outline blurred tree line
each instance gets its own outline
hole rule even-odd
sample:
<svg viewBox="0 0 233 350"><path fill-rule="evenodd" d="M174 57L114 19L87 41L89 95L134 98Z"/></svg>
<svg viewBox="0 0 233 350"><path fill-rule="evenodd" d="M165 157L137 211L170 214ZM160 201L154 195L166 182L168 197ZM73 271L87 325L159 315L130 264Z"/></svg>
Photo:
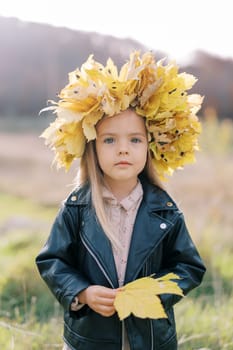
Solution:
<svg viewBox="0 0 233 350"><path fill-rule="evenodd" d="M149 49L142 44L130 39L120 39L91 32L85 32L47 25L24 22L13 18L0 17L0 82L0 117L27 115L37 115L40 109L44 107L48 99L56 99L56 95L68 81L68 73L81 65L92 52L96 60L105 63L108 56L112 57L118 66L125 62L130 52L136 49L143 52ZM187 66L181 66L180 69L194 74L199 79L193 90L205 96L203 108L211 107L215 109L221 118L233 118L233 60L225 60L208 54L204 52L196 52L191 63ZM155 49L155 55L158 60L167 54Z"/></svg>

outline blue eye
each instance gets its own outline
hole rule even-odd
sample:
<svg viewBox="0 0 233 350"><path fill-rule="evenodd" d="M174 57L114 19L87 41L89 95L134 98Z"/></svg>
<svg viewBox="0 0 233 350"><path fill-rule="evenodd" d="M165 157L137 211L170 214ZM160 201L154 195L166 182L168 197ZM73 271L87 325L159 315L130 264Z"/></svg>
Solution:
<svg viewBox="0 0 233 350"><path fill-rule="evenodd" d="M141 143L142 142L140 138L134 137L131 139L132 144L133 143Z"/></svg>
<svg viewBox="0 0 233 350"><path fill-rule="evenodd" d="M113 143L114 142L114 138L112 137L108 137L104 139L104 143L109 144Z"/></svg>

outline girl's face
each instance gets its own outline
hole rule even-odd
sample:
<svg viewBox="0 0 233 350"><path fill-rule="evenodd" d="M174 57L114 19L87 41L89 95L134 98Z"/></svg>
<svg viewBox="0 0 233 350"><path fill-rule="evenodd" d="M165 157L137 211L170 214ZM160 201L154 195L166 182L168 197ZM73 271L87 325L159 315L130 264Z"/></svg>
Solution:
<svg viewBox="0 0 233 350"><path fill-rule="evenodd" d="M130 187L136 185L138 175L144 168L146 163L148 146L147 135L144 119L136 114L133 110L126 110L115 116L111 117L106 117L98 123L96 129L97 133L96 148L99 165L103 172L105 180L111 189L115 185L122 183L126 184Z"/></svg>

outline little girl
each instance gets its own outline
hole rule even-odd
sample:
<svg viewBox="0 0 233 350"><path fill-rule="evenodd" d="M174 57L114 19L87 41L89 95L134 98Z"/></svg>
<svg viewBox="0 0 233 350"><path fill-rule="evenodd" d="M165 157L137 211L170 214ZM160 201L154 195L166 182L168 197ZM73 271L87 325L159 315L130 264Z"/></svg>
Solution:
<svg viewBox="0 0 233 350"><path fill-rule="evenodd" d="M143 319L131 315L121 322L114 307L114 301L119 288L127 283L144 276L162 276L170 272L177 274L180 278L177 282L185 295L192 289L201 283L205 268L187 230L182 214L168 194L162 188L159 178L164 179L165 175L191 161L197 145L197 136L200 131L200 126L196 115L201 103L200 95L188 95L186 90L192 87L196 79L185 73L179 74L175 64L165 65L161 62L156 63L151 53L145 53L141 58L138 52L134 52L118 74L117 69L109 58L106 68L90 57L84 65L70 74L70 82L60 93L61 98L54 108L57 118L42 135L55 152L58 165L68 169L74 159L80 158L78 185L62 205L53 225L49 239L36 259L38 268L43 278L64 309L64 349L81 350L177 350L177 342L173 306L182 297L171 294L164 294L159 297L169 318L153 319Z"/></svg>

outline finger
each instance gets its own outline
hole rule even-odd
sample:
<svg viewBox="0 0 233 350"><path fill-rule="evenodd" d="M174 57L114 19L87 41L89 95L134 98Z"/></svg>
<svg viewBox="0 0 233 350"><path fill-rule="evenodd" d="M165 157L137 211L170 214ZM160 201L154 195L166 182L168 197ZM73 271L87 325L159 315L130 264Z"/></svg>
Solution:
<svg viewBox="0 0 233 350"><path fill-rule="evenodd" d="M99 290L99 296L106 298L115 298L117 291L117 290L104 287L100 287Z"/></svg>
<svg viewBox="0 0 233 350"><path fill-rule="evenodd" d="M117 291L116 289L106 288L108 287L97 286L96 291L97 292L101 295L110 296L116 295L116 291Z"/></svg>
<svg viewBox="0 0 233 350"><path fill-rule="evenodd" d="M96 312L103 313L113 312L114 311L114 307L112 306L105 305L97 303L98 304L93 304L93 308Z"/></svg>
<svg viewBox="0 0 233 350"><path fill-rule="evenodd" d="M113 306L115 298L105 298L99 297L101 298L98 298L97 302L102 305L107 306Z"/></svg>
<svg viewBox="0 0 233 350"><path fill-rule="evenodd" d="M101 306L97 312L103 316L109 317L113 315L116 312L114 308L111 307Z"/></svg>

